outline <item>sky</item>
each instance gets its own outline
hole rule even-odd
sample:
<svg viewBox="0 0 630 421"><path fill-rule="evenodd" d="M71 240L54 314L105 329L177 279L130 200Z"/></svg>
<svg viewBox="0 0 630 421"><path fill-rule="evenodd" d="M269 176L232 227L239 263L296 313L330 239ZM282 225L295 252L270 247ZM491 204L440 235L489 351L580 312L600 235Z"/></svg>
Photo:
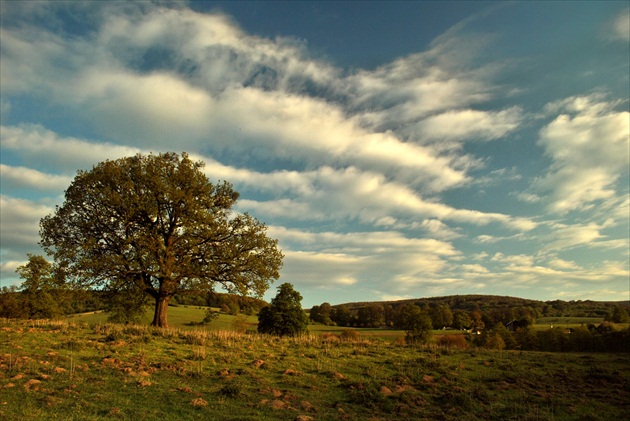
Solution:
<svg viewBox="0 0 630 421"><path fill-rule="evenodd" d="M269 236L277 239L285 257L281 275L264 297L274 297L277 285L288 281L303 295L303 306L469 294L503 295L542 300L630 300L629 242L630 92L630 13L627 2L393 2L64 2L4 1L0 3L0 172L1 176L0 231L1 285L19 284L15 269L26 262L28 253L45 254L39 246L39 219L53 212L76 173L105 160L143 153L184 152L206 163L204 170L211 181L228 180L241 195L236 211L247 212L267 224Z"/></svg>

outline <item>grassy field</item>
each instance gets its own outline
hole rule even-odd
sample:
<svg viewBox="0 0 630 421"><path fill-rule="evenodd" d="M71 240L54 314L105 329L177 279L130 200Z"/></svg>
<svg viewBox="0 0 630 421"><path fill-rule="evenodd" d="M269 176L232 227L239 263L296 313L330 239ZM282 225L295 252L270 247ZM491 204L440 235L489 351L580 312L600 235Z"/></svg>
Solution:
<svg viewBox="0 0 630 421"><path fill-rule="evenodd" d="M98 420L102 419L165 420L198 419L227 420L387 420L391 419L464 420L486 419L561 420L598 420L623 419L630 412L630 363L626 354L573 354L442 349L438 347L410 348L389 341L370 339L369 333L354 341L341 341L335 336L309 334L299 338L281 338L219 330L180 328L161 330L140 326L77 322L18 321L0 320L0 420ZM174 322L177 311L175 306L171 315Z"/></svg>
<svg viewBox="0 0 630 421"><path fill-rule="evenodd" d="M178 306L169 308L169 324L173 327L185 329L231 330L235 317L221 313L218 318L205 326L200 326L196 324L203 319L207 308L196 306ZM544 317L538 319L533 327L538 330L548 329L552 326L558 327L575 328L583 325L598 324L602 322L603 318L582 317ZM404 331L375 328L362 328L358 329L363 337L378 338L391 341L404 337ZM72 322L84 322L89 324L104 323L108 320L105 312L74 315L66 319ZM344 327L316 325L310 325L308 330L316 334L327 333L337 334L348 328ZM257 316L247 316L248 331L255 332L257 324ZM450 330L434 330L433 335L457 334L462 332ZM142 322L149 324L152 318L152 312L148 309ZM617 326L620 328L627 327L627 324Z"/></svg>

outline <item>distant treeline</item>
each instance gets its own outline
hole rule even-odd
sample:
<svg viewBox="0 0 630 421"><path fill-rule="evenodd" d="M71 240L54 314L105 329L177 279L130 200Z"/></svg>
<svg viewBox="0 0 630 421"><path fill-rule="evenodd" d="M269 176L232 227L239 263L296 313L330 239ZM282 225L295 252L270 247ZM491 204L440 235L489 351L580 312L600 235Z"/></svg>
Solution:
<svg viewBox="0 0 630 421"><path fill-rule="evenodd" d="M605 321L597 325L591 324L575 328L554 327L546 330L537 330L531 327L525 327L509 330L502 324L498 324L489 329L485 330L478 335L471 335L470 339L473 345L489 349L501 349L558 352L630 352L630 329L616 330L612 323Z"/></svg>
<svg viewBox="0 0 630 421"><path fill-rule="evenodd" d="M630 302L572 301L540 301L504 296L482 295L454 295L456 296L437 297L385 302L359 302L331 306L327 302L310 309L311 320L317 323L351 327L397 327L397 313L406 305L411 303L419 307L431 317L434 330L449 327L460 329L468 329L490 327L500 323L506 324L514 322L522 326L532 324L540 317L595 317L619 323L627 322Z"/></svg>

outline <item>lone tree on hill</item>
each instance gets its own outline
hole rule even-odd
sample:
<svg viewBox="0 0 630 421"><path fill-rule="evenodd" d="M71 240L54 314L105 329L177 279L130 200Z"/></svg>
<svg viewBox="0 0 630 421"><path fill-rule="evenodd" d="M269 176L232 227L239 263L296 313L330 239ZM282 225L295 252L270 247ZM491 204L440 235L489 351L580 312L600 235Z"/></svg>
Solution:
<svg viewBox="0 0 630 421"><path fill-rule="evenodd" d="M258 316L258 332L282 336L294 336L307 330L308 322L309 318L302 309L301 305L302 295L293 289L293 285L289 283L284 283L278 287L278 292L275 298L273 298L270 305L261 309Z"/></svg>
<svg viewBox="0 0 630 421"><path fill-rule="evenodd" d="M65 202L50 215L41 220L41 244L70 278L80 286L130 294L149 294L155 301L154 326L167 327L167 311L169 300L177 293L195 290L210 290L219 283L229 291L260 296L266 291L271 281L278 278L283 256L277 247L277 241L266 237L266 226L248 214L235 214L231 210L239 195L227 181L213 185L202 171L203 162L193 162L186 154L165 153L157 155L138 155L100 163L91 170L79 172L65 193Z"/></svg>

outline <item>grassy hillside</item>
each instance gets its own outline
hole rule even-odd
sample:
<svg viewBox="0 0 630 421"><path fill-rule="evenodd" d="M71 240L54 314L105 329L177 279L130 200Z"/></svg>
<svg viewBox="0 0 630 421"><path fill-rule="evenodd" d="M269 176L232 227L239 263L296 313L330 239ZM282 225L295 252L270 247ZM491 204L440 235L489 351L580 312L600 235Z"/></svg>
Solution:
<svg viewBox="0 0 630 421"><path fill-rule="evenodd" d="M630 364L626 354L576 354L456 350L434 347L412 348L381 340L343 341L332 335L279 338L217 330L174 329L158 330L142 326L36 321L12 321L1 319L0 327L0 419L25 420L74 419L80 420L121 419L305 420L474 419L598 420L621 419L630 411Z"/></svg>
<svg viewBox="0 0 630 421"><path fill-rule="evenodd" d="M198 323L202 321L206 313L207 307L197 306L175 306L169 307L168 314L169 325L173 327L190 330L191 329L200 329ZM103 312L89 312L91 313L77 314L65 318L71 322L83 322L91 324L107 322L107 314ZM219 317L211 322L207 327L213 330L223 329L228 330L232 328L235 316L223 314L219 314ZM248 329L256 331L257 320L257 316L247 316ZM142 321L142 323L148 325L151 321L153 316L152 309L147 309Z"/></svg>

